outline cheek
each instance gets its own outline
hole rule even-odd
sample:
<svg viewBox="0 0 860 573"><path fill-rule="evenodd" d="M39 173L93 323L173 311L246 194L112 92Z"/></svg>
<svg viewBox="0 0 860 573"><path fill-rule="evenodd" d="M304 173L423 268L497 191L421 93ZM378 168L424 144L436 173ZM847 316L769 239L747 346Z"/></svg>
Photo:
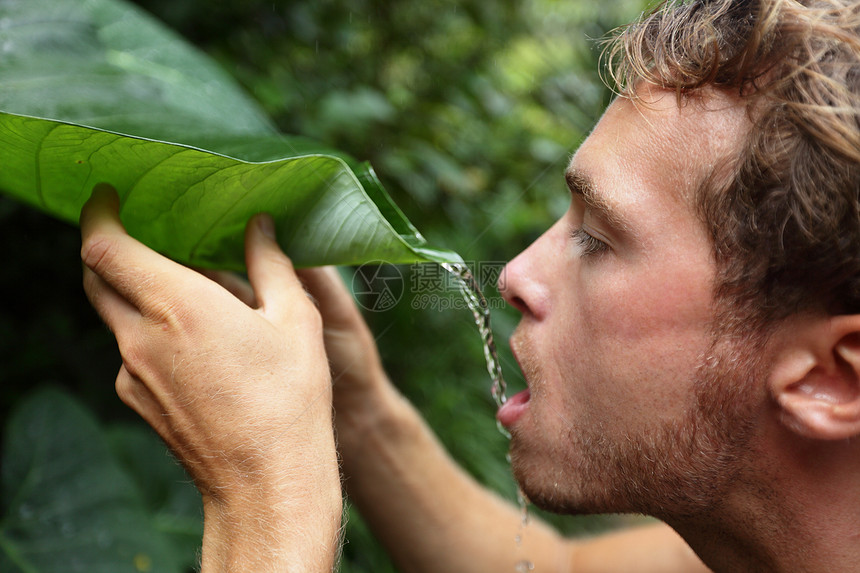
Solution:
<svg viewBox="0 0 860 573"><path fill-rule="evenodd" d="M707 279L711 270L707 265L687 264L682 266L674 265L642 265L634 271L629 269L613 274L611 270L596 268L582 272L577 303L584 329L596 335L627 344L650 340L656 337L672 336L683 337L706 328L711 318L711 283Z"/></svg>
<svg viewBox="0 0 860 573"><path fill-rule="evenodd" d="M686 273L652 273L637 275L627 274L624 278L602 275L601 280L583 275L586 280L580 287L574 316L578 316L573 344L578 350L576 358L577 370L593 408L604 408L614 411L618 417L634 415L638 412L647 417L658 417L660 412L674 416L667 404L686 405L691 397L695 372L709 343L710 287L690 279Z"/></svg>

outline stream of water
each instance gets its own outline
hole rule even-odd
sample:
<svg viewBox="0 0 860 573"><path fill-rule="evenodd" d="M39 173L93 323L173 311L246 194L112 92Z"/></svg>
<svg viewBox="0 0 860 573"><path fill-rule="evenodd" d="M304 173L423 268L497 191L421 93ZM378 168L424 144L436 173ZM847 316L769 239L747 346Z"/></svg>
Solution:
<svg viewBox="0 0 860 573"><path fill-rule="evenodd" d="M492 396L499 407L506 402L506 384L503 377L502 371L491 328L489 306L473 274L465 264L447 263L442 263L443 267L456 278L459 287L468 307L472 313L482 339L485 358L488 372L492 381L491 390Z"/></svg>
<svg viewBox="0 0 860 573"><path fill-rule="evenodd" d="M491 379L491 394L499 408L507 401L506 391L506 384L504 380L498 355L491 328L489 306L474 275L465 264L456 264L442 263L443 268L453 275L457 281L460 291L472 313L482 339L484 354L488 372ZM528 500L522 491L518 489L518 501L521 512L521 521L519 525L519 532L514 540L519 548L522 544L524 530L528 523ZM534 565L529 559L522 559L516 563L515 568L516 573L527 573L534 570ZM510 435L504 427L497 423L497 427L501 433L510 439Z"/></svg>

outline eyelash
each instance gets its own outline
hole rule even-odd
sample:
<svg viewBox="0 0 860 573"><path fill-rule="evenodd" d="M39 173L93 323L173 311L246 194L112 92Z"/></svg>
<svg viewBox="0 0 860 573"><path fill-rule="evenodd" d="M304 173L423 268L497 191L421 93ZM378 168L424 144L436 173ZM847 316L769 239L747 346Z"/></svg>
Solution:
<svg viewBox="0 0 860 573"><path fill-rule="evenodd" d="M586 256L599 255L605 253L609 248L607 244L597 239L580 227L571 232L572 237L582 249L581 256L586 257Z"/></svg>

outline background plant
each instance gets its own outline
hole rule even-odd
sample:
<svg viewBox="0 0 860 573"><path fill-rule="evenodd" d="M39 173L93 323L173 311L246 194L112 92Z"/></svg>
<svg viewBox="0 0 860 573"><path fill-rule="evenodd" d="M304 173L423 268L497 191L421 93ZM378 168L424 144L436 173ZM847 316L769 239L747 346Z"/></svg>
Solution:
<svg viewBox="0 0 860 573"><path fill-rule="evenodd" d="M591 2L533 0L516 3L470 0L458 2L380 1L138 0L140 4L219 61L263 106L283 132L309 136L373 164L390 194L431 243L458 251L467 261L502 264L534 239L567 207L568 196L561 174L569 156L610 98L596 75L597 51L592 39L635 16L643 7L641 1ZM6 249L0 287L5 301L0 326L0 407L4 421L32 389L48 383L68 390L58 401L80 400L98 425L88 427L86 441L105 439L113 460L130 476L143 476L137 451L123 436L149 443L133 414L117 401L112 383L119 362L114 343L86 302L80 284L78 231L5 199L0 199L0 236ZM480 480L513 500L516 492L505 459L506 441L496 430L479 338L467 310L439 310L440 301L458 297L452 288L427 282L428 271L402 267L405 288L399 303L384 312L367 312L392 378L416 404L458 460ZM165 526L166 516L194 516L195 508L170 486L177 478L168 476L129 483L155 527L181 529L193 539L194 523L178 521ZM342 571L394 571L355 514L351 516ZM503 342L516 324L515 312L494 310L496 338ZM602 527L600 519L552 519L570 533ZM504 370L514 390L522 386L515 363L503 347ZM135 552L132 570L160 570ZM173 467L162 450L154 450L149 458L162 467ZM90 474L95 489L115 474ZM4 496L2 510L7 523L13 502ZM423 304L418 295L437 294L436 304ZM491 285L483 285L491 301L499 296ZM187 560L175 566L188 567L195 556L186 548Z"/></svg>

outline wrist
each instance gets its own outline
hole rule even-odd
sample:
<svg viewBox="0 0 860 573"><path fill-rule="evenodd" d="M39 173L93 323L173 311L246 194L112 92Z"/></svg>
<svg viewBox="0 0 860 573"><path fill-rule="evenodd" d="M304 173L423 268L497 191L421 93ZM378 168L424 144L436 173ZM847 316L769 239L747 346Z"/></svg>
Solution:
<svg viewBox="0 0 860 573"><path fill-rule="evenodd" d="M202 573L253 571L262 573L288 571L322 573L331 573L339 551L342 510L342 498L338 472L335 466L333 472L320 472L311 480L302 480L303 486L268 485L259 483L240 491L233 490L229 496L204 496L204 532L201 569Z"/></svg>
<svg viewBox="0 0 860 573"><path fill-rule="evenodd" d="M354 384L348 381L335 381L333 403L339 449L345 442L360 441L364 435L384 432L403 418L404 410L411 408L409 402L389 380L384 372L380 370L379 374L374 374L370 383L366 378L364 384Z"/></svg>
<svg viewBox="0 0 860 573"><path fill-rule="evenodd" d="M264 573L276 571L326 573L332 572L339 550L342 509L342 492L333 436L330 424L327 433L305 443L268 452L266 464L252 463L238 467L233 466L226 479L203 492L204 530L201 572L206 573L252 571Z"/></svg>
<svg viewBox="0 0 860 573"><path fill-rule="evenodd" d="M411 403L387 380L384 384L377 385L374 390L354 394L347 400L335 401L337 438L343 474L347 478L345 484L351 495L353 486L366 475L372 475L373 471L368 474L368 466L383 466L392 453L421 440L426 430L426 425Z"/></svg>

